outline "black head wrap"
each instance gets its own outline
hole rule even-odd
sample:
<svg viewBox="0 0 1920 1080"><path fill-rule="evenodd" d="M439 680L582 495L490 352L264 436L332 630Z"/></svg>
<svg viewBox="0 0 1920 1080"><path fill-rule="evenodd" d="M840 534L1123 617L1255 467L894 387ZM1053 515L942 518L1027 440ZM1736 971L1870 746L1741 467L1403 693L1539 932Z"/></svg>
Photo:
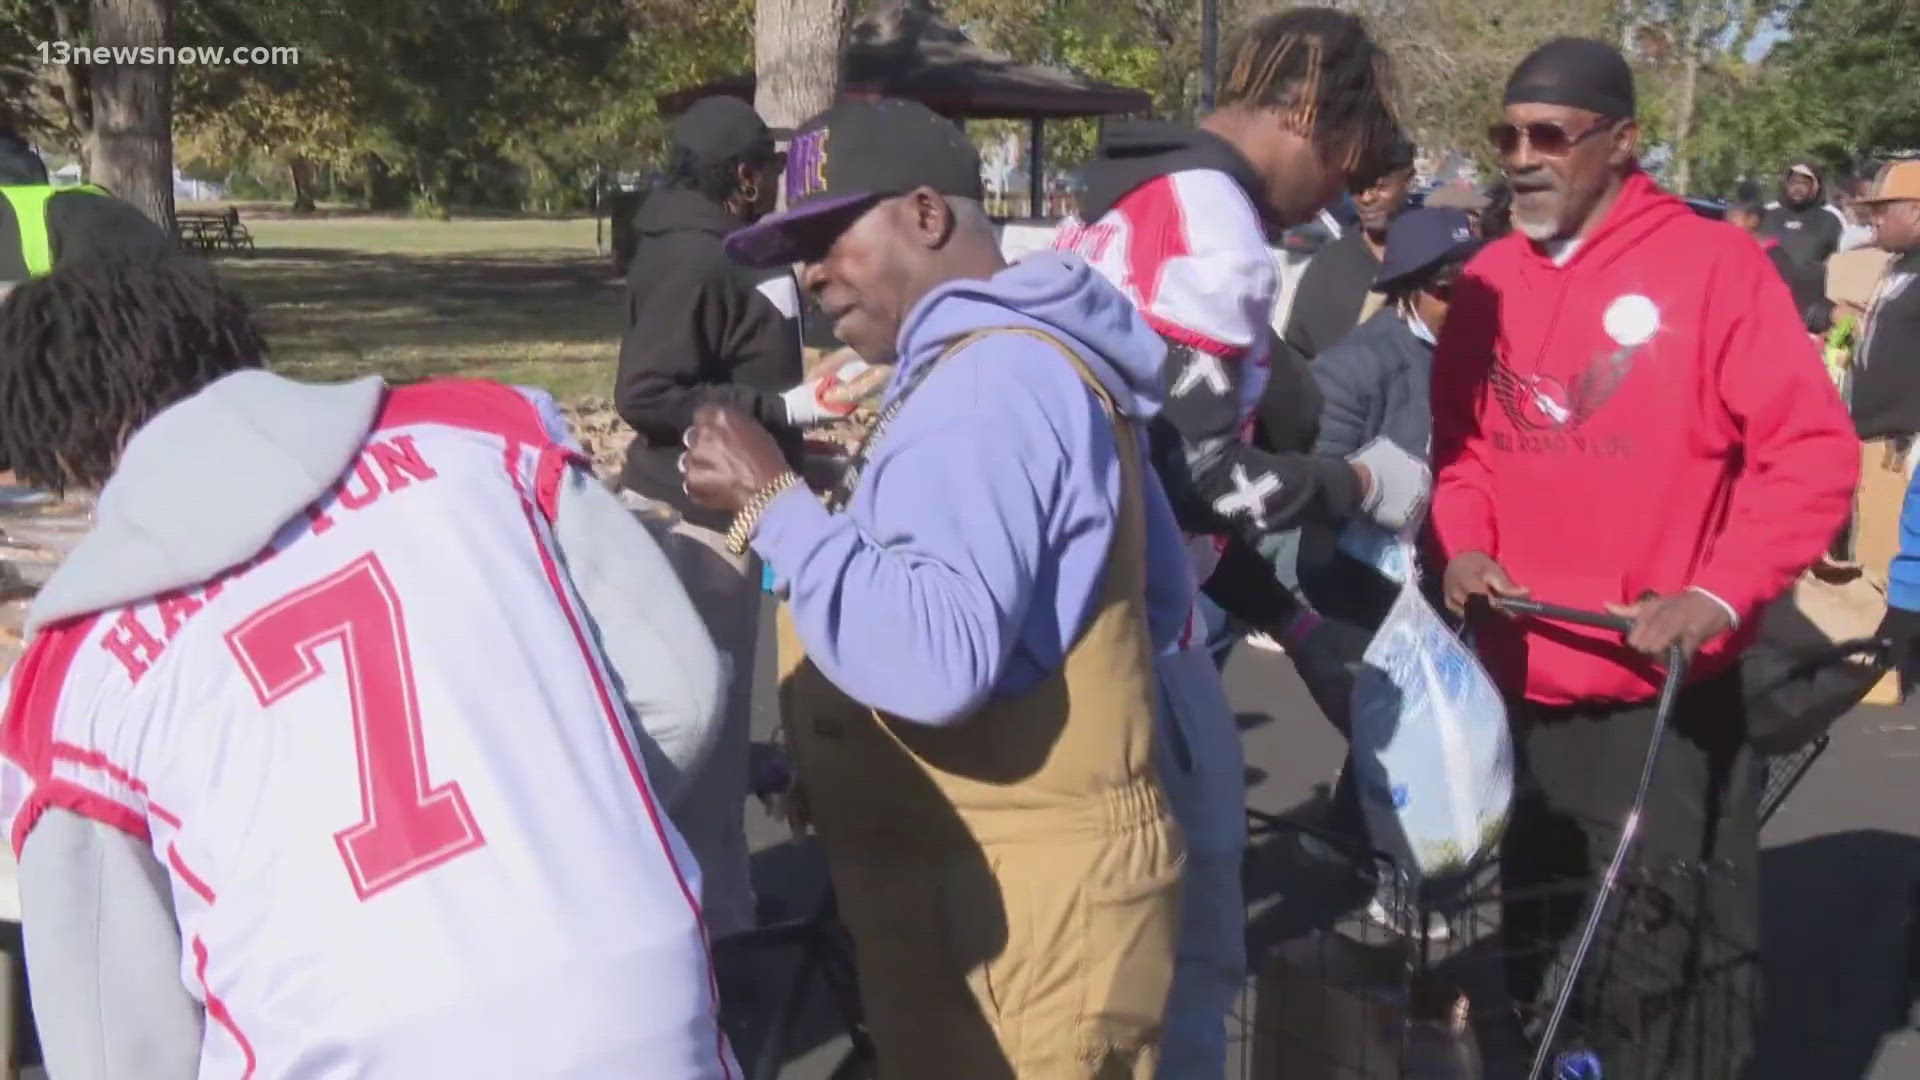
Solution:
<svg viewBox="0 0 1920 1080"><path fill-rule="evenodd" d="M1636 111L1633 74L1622 54L1610 44L1592 39L1563 37L1547 42L1533 51L1517 66L1506 87L1503 104L1549 104L1584 109L1609 118L1632 117Z"/></svg>

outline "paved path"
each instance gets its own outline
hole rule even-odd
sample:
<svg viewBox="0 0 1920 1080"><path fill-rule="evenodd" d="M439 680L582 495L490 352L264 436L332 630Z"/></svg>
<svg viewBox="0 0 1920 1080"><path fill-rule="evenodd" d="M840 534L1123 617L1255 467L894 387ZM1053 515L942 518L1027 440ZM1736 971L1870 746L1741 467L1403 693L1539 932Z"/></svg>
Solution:
<svg viewBox="0 0 1920 1080"><path fill-rule="evenodd" d="M1906 1080L1920 1076L1920 1036L1913 1028L1913 998L1905 982L1906 920L1920 883L1920 706L1897 710L1862 708L1836 726L1832 745L1765 832L1764 879L1770 1009L1761 1042L1766 1063L1748 1080ZM1281 812L1323 796L1342 756L1343 742L1317 714L1284 657L1242 647L1227 667L1229 690L1245 734L1249 772L1249 803L1259 809ZM784 829L760 818L750 825L762 889L800 906L822 878L815 855L788 842ZM842 1048L830 1043L812 1047L788 1072L799 1080L826 1080ZM756 732L772 729L770 639L763 635ZM1275 899L1270 895L1250 897L1250 911L1256 919Z"/></svg>

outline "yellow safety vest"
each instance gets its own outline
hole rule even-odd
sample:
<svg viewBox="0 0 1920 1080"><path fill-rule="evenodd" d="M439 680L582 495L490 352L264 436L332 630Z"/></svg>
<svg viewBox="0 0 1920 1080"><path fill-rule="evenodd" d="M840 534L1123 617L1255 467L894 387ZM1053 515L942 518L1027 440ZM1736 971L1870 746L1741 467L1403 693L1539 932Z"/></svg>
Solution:
<svg viewBox="0 0 1920 1080"><path fill-rule="evenodd" d="M17 222L22 254L30 277L44 276L52 270L53 264L51 243L45 216L46 203L53 195L65 192L82 192L104 196L109 193L91 183L65 187L55 187L51 185L0 185L0 193L12 207Z"/></svg>

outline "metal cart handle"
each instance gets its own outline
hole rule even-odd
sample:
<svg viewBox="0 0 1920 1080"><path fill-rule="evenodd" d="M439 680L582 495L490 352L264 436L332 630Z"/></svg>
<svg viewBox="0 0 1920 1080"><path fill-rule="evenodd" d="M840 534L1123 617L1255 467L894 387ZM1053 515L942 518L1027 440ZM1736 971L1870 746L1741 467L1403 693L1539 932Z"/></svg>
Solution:
<svg viewBox="0 0 1920 1080"><path fill-rule="evenodd" d="M1677 642L1665 651L1665 677L1657 701L1655 717L1632 809L1622 825L1619 842L1604 874L1559 994L1539 1043L1529 1073L1529 1080L1541 1080L1546 1076L1555 1040L1581 971L1587 959L1625 863L1637 839L1643 810L1678 693L1685 679L1688 657ZM1560 606L1526 599L1488 597L1490 605L1509 614L1531 616L1627 632L1634 621L1623 616Z"/></svg>
<svg viewBox="0 0 1920 1080"><path fill-rule="evenodd" d="M1624 616L1569 607L1522 598L1488 597L1489 606L1511 615L1522 615L1627 632L1632 627L1632 620Z"/></svg>

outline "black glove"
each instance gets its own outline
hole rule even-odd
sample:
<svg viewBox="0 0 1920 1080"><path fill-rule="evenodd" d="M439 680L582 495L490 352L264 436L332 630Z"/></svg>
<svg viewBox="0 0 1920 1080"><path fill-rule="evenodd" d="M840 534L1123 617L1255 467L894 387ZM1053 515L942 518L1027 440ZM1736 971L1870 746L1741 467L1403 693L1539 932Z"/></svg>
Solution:
<svg viewBox="0 0 1920 1080"><path fill-rule="evenodd" d="M1892 648L1889 655L1893 666L1900 674L1901 684L1905 686L1912 685L1920 672L1920 665L1916 664L1916 640L1920 638L1920 612L1890 606L1875 634L1876 637L1889 643Z"/></svg>

